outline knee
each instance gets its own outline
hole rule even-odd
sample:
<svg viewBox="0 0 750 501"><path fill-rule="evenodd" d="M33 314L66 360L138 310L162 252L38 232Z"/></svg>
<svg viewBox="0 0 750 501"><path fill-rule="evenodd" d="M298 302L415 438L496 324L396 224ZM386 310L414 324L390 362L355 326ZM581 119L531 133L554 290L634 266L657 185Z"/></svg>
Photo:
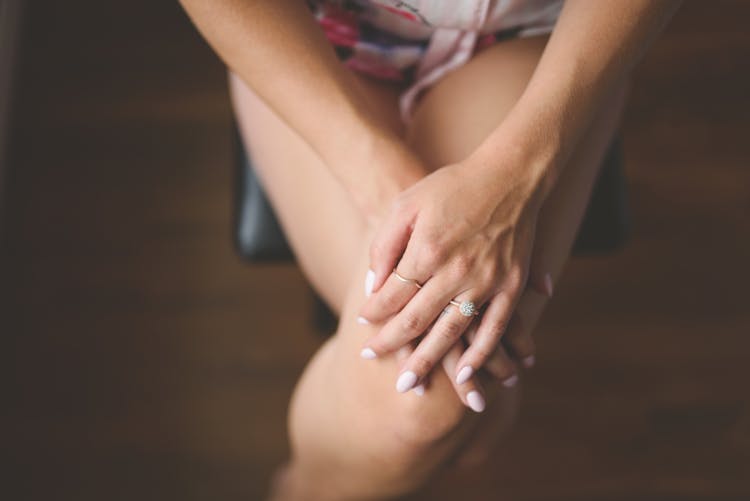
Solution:
<svg viewBox="0 0 750 501"><path fill-rule="evenodd" d="M398 395L405 398L395 406L387 417L381 413L378 417L381 426L372 432L369 451L379 464L388 466L381 472L388 480L388 484L400 494L411 492L419 488L437 471L452 465L461 469L470 468L482 463L492 451L495 440L480 438L481 444L475 444L477 434L483 435L482 430L491 429L501 435L510 430L515 419L518 401L517 392L502 388L495 392L488 392L488 412L492 405L492 415L478 414L468 409L456 395L446 376L444 383L433 384L422 397L415 395ZM468 447L470 454L464 454Z"/></svg>
<svg viewBox="0 0 750 501"><path fill-rule="evenodd" d="M420 397L413 392L395 395L391 416L381 416L388 425L390 437L398 455L404 460L423 461L426 454L433 454L437 446L446 446L460 430L476 417L476 414L469 410L459 398L445 375L441 377L433 377L424 394Z"/></svg>
<svg viewBox="0 0 750 501"><path fill-rule="evenodd" d="M422 397L410 392L406 394L395 394L395 398L386 404L370 407L366 410L367 418L353 425L346 433L348 445L366 454L369 466L377 465L377 473L369 468L368 481L377 480L379 490L386 487L390 495L398 496L407 494L421 487L434 472L445 464L460 443L457 432L472 412L468 411L456 396L443 391L443 387L432 385Z"/></svg>
<svg viewBox="0 0 750 501"><path fill-rule="evenodd" d="M397 453L403 460L422 462L426 456L447 458L472 442L471 448L483 453L491 448L491 440L484 444L472 444L477 441L470 438L476 429L493 429L493 435L503 434L511 429L517 417L520 400L518 386L510 389L501 385L499 381L487 378L483 382L484 390L487 400L487 409L482 413L478 414L468 409L456 394L453 386L445 375L441 373L441 377L433 377L432 383L423 396L407 395L396 407L390 423L390 433L394 440Z"/></svg>

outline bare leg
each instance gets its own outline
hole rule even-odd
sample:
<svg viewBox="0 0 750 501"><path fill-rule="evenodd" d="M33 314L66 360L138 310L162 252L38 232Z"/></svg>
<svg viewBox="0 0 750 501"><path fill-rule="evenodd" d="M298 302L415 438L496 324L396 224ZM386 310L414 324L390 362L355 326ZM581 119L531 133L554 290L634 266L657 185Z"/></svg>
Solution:
<svg viewBox="0 0 750 501"><path fill-rule="evenodd" d="M490 410L512 417L516 401L515 391L496 385L487 387L490 407L482 417L465 410L443 372L434 371L429 391L421 398L413 393L399 394L392 388L397 366L392 356L369 362L358 357L363 342L374 328L357 324L354 317L365 299L363 288L372 232L357 215L347 195L305 143L257 99L248 88L233 79L235 106L248 144L266 188L303 269L315 287L341 316L337 331L312 358L293 395L289 419L293 458L289 474L277 494L280 499L381 499L414 489L469 443L469 433L487 430L496 433L509 425L510 418L499 424L490 421ZM488 49L440 82L421 102L412 129L402 132L430 169L463 158L497 125L521 93L543 49L546 37L504 42ZM560 273L567 257L600 161L615 128L623 96L617 94L602 110L541 212L536 242L543 246L545 262L555 277ZM398 131L395 96L397 90L361 79L374 99L380 99ZM533 300L523 304L525 321L533 326L544 304Z"/></svg>
<svg viewBox="0 0 750 501"><path fill-rule="evenodd" d="M336 313L340 314L349 281L353 278L354 264L365 235L366 223L342 185L334 177L313 150L250 89L235 75L230 73L230 88L235 111L245 144L252 158L254 170L260 179L298 262L314 288ZM373 108L381 113L383 119L398 135L403 135L404 128L397 112L398 87L371 80L354 73L355 80L371 101L377 103ZM330 134L336 134L335 125Z"/></svg>

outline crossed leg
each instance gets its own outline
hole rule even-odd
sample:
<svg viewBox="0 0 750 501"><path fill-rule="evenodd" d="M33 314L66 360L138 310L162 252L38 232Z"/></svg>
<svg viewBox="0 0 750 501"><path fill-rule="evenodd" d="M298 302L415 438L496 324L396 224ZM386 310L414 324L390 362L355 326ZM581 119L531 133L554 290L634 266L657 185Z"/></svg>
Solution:
<svg viewBox="0 0 750 501"><path fill-rule="evenodd" d="M374 333L374 326L357 324L355 317L365 299L363 285L369 262L369 244L374 232L357 213L348 195L306 143L237 78L230 76L233 101L245 142L253 157L254 164L304 273L318 292L339 315L339 327L311 359L295 389L290 406L289 427L293 458L275 494L280 499L383 499L414 490L449 461L464 456L478 458L488 454L497 435L509 427L517 404L518 386L509 390L484 378L489 408L479 416L465 409L442 370L433 371L429 390L421 397L412 392L400 394L393 388L399 365L393 355L365 361L358 356L364 340ZM506 41L487 49L437 84L420 102L412 125L405 131L397 116L398 88L359 76L355 79L369 98L383 105L375 107L432 170L467 156L503 118L523 91L545 46L547 36ZM537 225L538 261L557 278L567 259L599 165L618 122L625 96L624 83L602 108L543 207ZM528 294L518 307L526 327L532 330L545 304L540 295Z"/></svg>

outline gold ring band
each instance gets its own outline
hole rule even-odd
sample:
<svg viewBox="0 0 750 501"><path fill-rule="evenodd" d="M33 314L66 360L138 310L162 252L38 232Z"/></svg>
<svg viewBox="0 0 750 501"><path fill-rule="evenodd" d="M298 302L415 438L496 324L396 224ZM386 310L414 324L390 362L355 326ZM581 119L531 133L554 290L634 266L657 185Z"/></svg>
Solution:
<svg viewBox="0 0 750 501"><path fill-rule="evenodd" d="M402 276L397 272L395 268L393 270L393 274L400 280L406 283L410 283L413 284L419 288L423 287L417 281L413 279L409 279Z"/></svg>

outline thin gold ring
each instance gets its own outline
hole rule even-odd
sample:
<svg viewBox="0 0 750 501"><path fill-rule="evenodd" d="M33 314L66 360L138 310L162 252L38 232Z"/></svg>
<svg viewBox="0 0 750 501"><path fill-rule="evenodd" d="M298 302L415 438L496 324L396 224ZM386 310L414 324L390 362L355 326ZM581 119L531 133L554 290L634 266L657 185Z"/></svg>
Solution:
<svg viewBox="0 0 750 501"><path fill-rule="evenodd" d="M393 270L393 274L400 280L406 283L411 283L415 285L419 288L423 287L417 281L413 279L409 279L402 276L397 272L395 268Z"/></svg>

